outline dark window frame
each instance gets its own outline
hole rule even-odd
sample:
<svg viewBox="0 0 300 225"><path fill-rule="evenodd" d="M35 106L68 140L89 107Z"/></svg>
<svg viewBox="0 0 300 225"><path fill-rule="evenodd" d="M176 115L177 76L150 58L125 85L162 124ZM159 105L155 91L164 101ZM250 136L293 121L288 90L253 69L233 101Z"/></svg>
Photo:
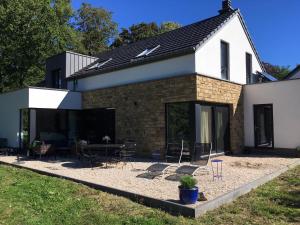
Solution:
<svg viewBox="0 0 300 225"><path fill-rule="evenodd" d="M253 57L251 53L246 52L246 58L245 56L246 64L246 83L249 84L253 83L253 76L252 78L253 70ZM250 59L250 61L247 60ZM249 62L250 64L250 65L248 64Z"/></svg>
<svg viewBox="0 0 300 225"><path fill-rule="evenodd" d="M59 69L52 70L51 72L52 88L62 89L62 84L63 86L62 81L63 83L62 78L62 71L59 67Z"/></svg>
<svg viewBox="0 0 300 225"><path fill-rule="evenodd" d="M254 144L255 148L260 149L275 149L274 131L274 110L273 103L266 103L264 104L253 104L253 132L254 132L253 136L254 140ZM271 116L272 122L272 146L270 147L262 147L258 146L257 140L256 139L256 135L255 131L257 122L257 118L255 116L255 112L256 108L260 107L264 107L262 106L267 106L271 107L272 111L272 118Z"/></svg>
<svg viewBox="0 0 300 225"><path fill-rule="evenodd" d="M191 121L195 124L196 120L195 109L196 104L199 104L203 106L212 106L212 117L216 116L214 115L215 107L219 106L228 108L228 124L227 131L228 129L227 143L228 151L232 151L231 140L231 132L230 134L231 128L230 124L232 110L232 106L230 104L204 101L189 101L183 102L185 101L180 101L178 102L173 102L165 103L165 148L167 147L169 134L168 133L168 105L172 104L185 103L189 103L192 108L192 112L190 116L190 121ZM193 140L195 143L196 139L196 125L195 125L194 125L192 129ZM214 137L215 127L215 121L212 121L212 134ZM226 153L226 152L227 151L223 152ZM192 147L194 146L189 146Z"/></svg>
<svg viewBox="0 0 300 225"><path fill-rule="evenodd" d="M230 43L223 40L221 40L220 43L220 56L221 60L220 58L221 74L221 79L226 80L230 80ZM224 53L223 55L223 46L226 46L227 53L226 56L226 61L225 59L226 66L223 67L223 59L224 61L223 57ZM223 71L224 67L225 67L227 71L226 76L225 78L223 75Z"/></svg>

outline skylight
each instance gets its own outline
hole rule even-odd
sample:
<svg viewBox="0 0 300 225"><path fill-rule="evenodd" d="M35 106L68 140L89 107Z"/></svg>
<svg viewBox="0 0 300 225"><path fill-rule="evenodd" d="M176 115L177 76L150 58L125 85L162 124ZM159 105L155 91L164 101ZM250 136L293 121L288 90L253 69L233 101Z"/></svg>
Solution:
<svg viewBox="0 0 300 225"><path fill-rule="evenodd" d="M90 69L99 68L103 66L112 60L112 58L109 58L109 59L105 61L99 62L89 68Z"/></svg>
<svg viewBox="0 0 300 225"><path fill-rule="evenodd" d="M148 48L136 56L136 58L143 57L143 56L147 56L153 52L160 47L160 45L156 45L158 46L152 48Z"/></svg>

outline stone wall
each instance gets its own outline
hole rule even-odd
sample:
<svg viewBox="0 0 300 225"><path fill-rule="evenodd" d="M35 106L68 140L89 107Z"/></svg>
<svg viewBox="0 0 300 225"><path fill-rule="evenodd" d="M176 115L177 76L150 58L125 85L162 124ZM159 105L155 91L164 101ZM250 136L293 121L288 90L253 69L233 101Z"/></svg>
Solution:
<svg viewBox="0 0 300 225"><path fill-rule="evenodd" d="M197 100L200 101L212 102L229 104L230 108L230 141L231 151L234 153L238 153L242 151L244 147L244 125L243 102L243 96L242 85L236 84L234 83L211 78L204 76L197 76Z"/></svg>
<svg viewBox="0 0 300 225"><path fill-rule="evenodd" d="M149 154L154 150L158 150L163 151L165 144L165 104L172 102L197 101L197 100L230 104L231 114L230 130L232 150L236 151L243 148L243 117L241 97L241 92L242 86L228 82L223 81L198 75L187 75L178 77L140 83L85 92L82 94L83 102L83 108L87 109L94 108L104 108L111 107L116 109L116 139L125 139L130 138L136 140L139 147L139 153L145 154Z"/></svg>
<svg viewBox="0 0 300 225"><path fill-rule="evenodd" d="M126 139L128 138L136 140L139 147L139 153L148 154L154 150L163 150L165 146L165 103L172 102L192 101L196 100L196 76L182 76L174 78L147 82L97 90L83 93L83 108L102 108L111 107L116 108L116 139Z"/></svg>

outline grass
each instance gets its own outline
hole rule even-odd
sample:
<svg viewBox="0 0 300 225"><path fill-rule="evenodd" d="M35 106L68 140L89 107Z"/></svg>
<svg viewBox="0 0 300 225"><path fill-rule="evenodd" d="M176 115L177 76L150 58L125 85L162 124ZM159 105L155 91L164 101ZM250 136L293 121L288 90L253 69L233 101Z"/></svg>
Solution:
<svg viewBox="0 0 300 225"><path fill-rule="evenodd" d="M222 207L214 211L208 213L197 220L180 217L175 217L156 209L152 209L138 204L124 198L97 191L82 185L52 177L43 176L27 170L0 165L0 225L59 225L78 224L82 225L105 224L123 225L128 224L155 225L164 224L203 224L207 225L220 224L241 224L245 225L252 224L300 224L300 167L291 170L281 176L246 195L240 198L233 203Z"/></svg>

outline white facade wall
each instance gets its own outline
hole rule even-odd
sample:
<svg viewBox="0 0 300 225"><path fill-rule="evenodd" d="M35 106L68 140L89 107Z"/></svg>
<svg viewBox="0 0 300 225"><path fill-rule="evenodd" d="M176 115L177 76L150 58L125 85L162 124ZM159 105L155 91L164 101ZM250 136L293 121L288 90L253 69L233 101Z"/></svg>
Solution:
<svg viewBox="0 0 300 225"><path fill-rule="evenodd" d="M5 93L0 95L0 136L2 138L7 138L8 140L8 145L12 147L18 147L19 139L20 114L20 109L29 107L28 106L28 96L29 90L27 89L22 89L17 91Z"/></svg>
<svg viewBox="0 0 300 225"><path fill-rule="evenodd" d="M77 85L76 91L84 91L105 88L152 80L170 77L178 75L196 73L221 79L221 69L220 42L224 41L229 43L230 53L230 81L242 84L246 84L246 53L250 53L252 57L253 73L262 72L262 69L249 41L238 15L235 15L232 19L200 47L195 53L183 56L160 61L142 65L120 70L79 79ZM68 89L73 91L73 81L68 81Z"/></svg>
<svg viewBox="0 0 300 225"><path fill-rule="evenodd" d="M253 74L257 71L261 72L262 69L256 56L251 46L244 30L242 24L238 15L235 15L229 22L208 40L197 50L196 55L196 71L198 74L215 77L221 79L221 41L229 42L230 66L230 81L232 81L241 84L246 84L246 52L251 54L252 56Z"/></svg>
<svg viewBox="0 0 300 225"><path fill-rule="evenodd" d="M20 109L32 108L55 109L81 109L81 93L76 92L72 92L64 90L57 90L34 88L28 88L6 93L0 95L0 138L7 138L9 146L14 147L19 147L19 138L20 116ZM35 114L32 110L31 117L31 123L30 125L32 134L35 132Z"/></svg>
<svg viewBox="0 0 300 225"><path fill-rule="evenodd" d="M104 88L123 85L140 82L159 79L171 77L179 75L195 73L195 56L196 55L192 54L187 55L169 59L151 63L111 72L109 73L101 74L85 78L79 79L77 86L76 91L84 91ZM73 91L73 81L68 81L68 89Z"/></svg>
<svg viewBox="0 0 300 225"><path fill-rule="evenodd" d="M56 90L46 89L34 88L30 88L29 91L29 103L28 107L31 108L55 109L81 109L81 93L77 92L72 92L64 90Z"/></svg>
<svg viewBox="0 0 300 225"><path fill-rule="evenodd" d="M300 145L300 80L289 80L285 81L250 85L246 85L244 88L244 120L245 142L245 146L254 147L254 125L253 104L273 104L274 133L274 148L295 148Z"/></svg>
<svg viewBox="0 0 300 225"><path fill-rule="evenodd" d="M290 79L299 79L300 77L300 70L294 74Z"/></svg>

